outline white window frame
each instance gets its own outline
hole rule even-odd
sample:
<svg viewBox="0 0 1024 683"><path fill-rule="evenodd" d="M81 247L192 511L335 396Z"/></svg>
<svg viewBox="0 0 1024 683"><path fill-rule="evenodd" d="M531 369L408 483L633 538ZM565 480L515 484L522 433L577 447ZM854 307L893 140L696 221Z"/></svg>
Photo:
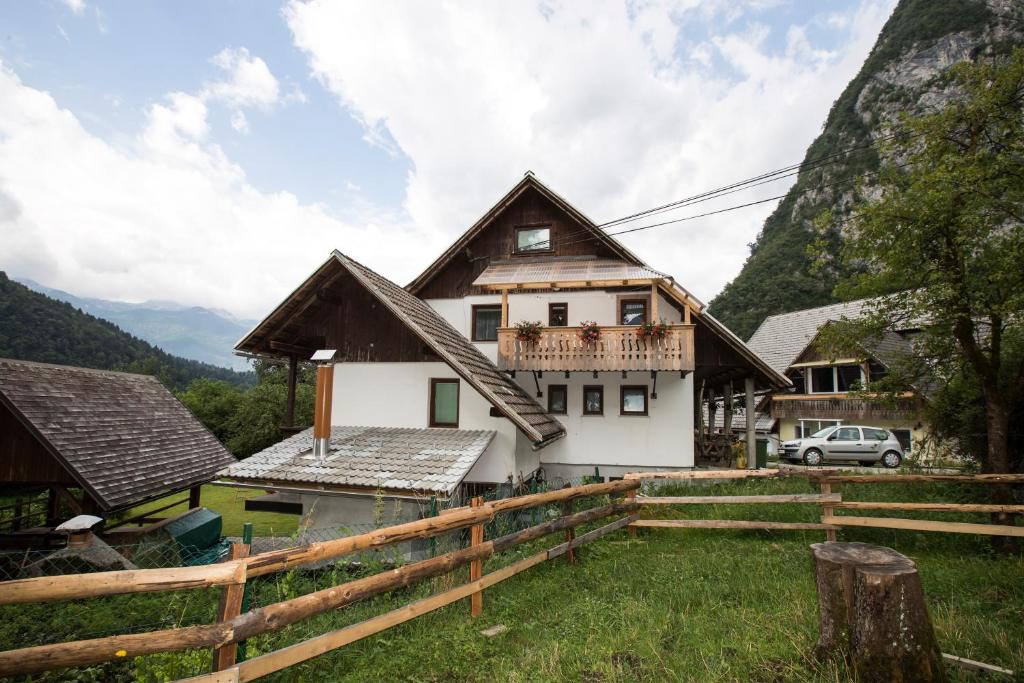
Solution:
<svg viewBox="0 0 1024 683"><path fill-rule="evenodd" d="M831 427L838 427L844 425L842 420L807 418L798 419L800 434L799 438L808 438L809 434L807 434L804 424L805 422L832 423ZM825 427L826 425L822 424L815 431Z"/></svg>

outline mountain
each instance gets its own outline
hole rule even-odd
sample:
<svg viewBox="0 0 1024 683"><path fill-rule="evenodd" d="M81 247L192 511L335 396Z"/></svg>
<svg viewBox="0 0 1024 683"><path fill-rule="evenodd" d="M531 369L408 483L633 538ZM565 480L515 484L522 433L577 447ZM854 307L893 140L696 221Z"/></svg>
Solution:
<svg viewBox="0 0 1024 683"><path fill-rule="evenodd" d="M813 239L811 223L823 210L832 209L838 216L848 212L854 199L855 179L878 168L879 158L871 142L883 133L885 124L895 122L900 114L934 107L956 95L937 84L937 78L957 62L993 53L1003 53L1024 41L1024 3L1019 0L901 0L884 26L873 49L860 70L833 105L819 137L809 146L799 178L765 223L741 272L710 302L709 310L745 340L767 316L837 302L831 292L844 273L835 271L817 275L810 272L807 250ZM832 248L839 249L841 235L834 235ZM871 193L870 182L865 182L864 192Z"/></svg>
<svg viewBox="0 0 1024 683"><path fill-rule="evenodd" d="M199 307L190 307L167 301L148 301L138 304L82 297L60 290L47 287L27 278L12 278L17 282L57 300L66 302L87 313L111 322L133 335L178 356L241 371L249 370L249 361L232 354L233 345L256 325L256 321L238 319L227 312Z"/></svg>
<svg viewBox="0 0 1024 683"><path fill-rule="evenodd" d="M0 271L0 357L11 358L102 369L124 370L156 375L171 388L184 389L193 379L204 378L222 380L240 387L246 387L256 383L253 372L244 373L172 355L126 332L110 322L79 310L75 306L44 295L8 278L4 272Z"/></svg>

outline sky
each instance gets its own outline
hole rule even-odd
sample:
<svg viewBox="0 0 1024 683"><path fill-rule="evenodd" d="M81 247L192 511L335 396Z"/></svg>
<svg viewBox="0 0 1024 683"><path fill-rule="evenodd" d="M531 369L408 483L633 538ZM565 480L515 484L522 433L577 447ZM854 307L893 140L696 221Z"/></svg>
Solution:
<svg viewBox="0 0 1024 683"><path fill-rule="evenodd" d="M80 295L126 301L165 300L222 309L244 318L262 318L337 248L402 285L411 280L530 170L598 224L800 161L825 120L830 106L864 61L896 0L750 0L458 2L178 0L166 1L43 0L0 3L0 270ZM707 302L738 273L774 201L620 237L627 247ZM661 221L781 195L794 180L790 178L658 217Z"/></svg>

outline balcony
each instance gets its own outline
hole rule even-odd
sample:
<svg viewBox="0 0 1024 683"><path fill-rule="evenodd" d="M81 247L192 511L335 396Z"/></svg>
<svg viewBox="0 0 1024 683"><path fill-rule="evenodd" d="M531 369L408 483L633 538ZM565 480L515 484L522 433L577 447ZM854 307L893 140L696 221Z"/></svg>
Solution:
<svg viewBox="0 0 1024 683"><path fill-rule="evenodd" d="M636 326L610 326L601 328L601 338L595 343L585 343L579 337L580 327L545 327L537 343L517 341L515 328L499 328L498 333L498 362L500 369L511 371L694 371L694 325L670 325L669 333L663 338L638 338Z"/></svg>
<svg viewBox="0 0 1024 683"><path fill-rule="evenodd" d="M880 397L873 401L870 396L853 393L803 394L777 394L772 397L770 412L771 418L808 419L832 419L836 420L868 422L875 420L908 420L916 418L921 408L914 394L910 392L894 397Z"/></svg>

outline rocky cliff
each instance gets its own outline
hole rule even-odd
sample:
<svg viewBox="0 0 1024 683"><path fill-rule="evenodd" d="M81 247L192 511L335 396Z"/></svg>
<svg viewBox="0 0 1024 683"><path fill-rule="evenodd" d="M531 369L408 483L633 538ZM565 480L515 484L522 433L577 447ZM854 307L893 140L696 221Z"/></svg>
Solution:
<svg viewBox="0 0 1024 683"><path fill-rule="evenodd" d="M1024 0L901 0L882 30L865 64L833 105L820 136L809 147L799 179L765 223L740 274L710 303L710 311L743 338L748 338L766 316L836 302L832 290L843 272L810 273L806 249L813 239L810 222L825 209L845 213L854 198L855 179L863 177L869 193L871 173L880 163L872 143L901 113L931 111L956 94L943 89L938 78L955 63L1007 51L1024 42ZM832 247L838 249L840 236L836 235Z"/></svg>

